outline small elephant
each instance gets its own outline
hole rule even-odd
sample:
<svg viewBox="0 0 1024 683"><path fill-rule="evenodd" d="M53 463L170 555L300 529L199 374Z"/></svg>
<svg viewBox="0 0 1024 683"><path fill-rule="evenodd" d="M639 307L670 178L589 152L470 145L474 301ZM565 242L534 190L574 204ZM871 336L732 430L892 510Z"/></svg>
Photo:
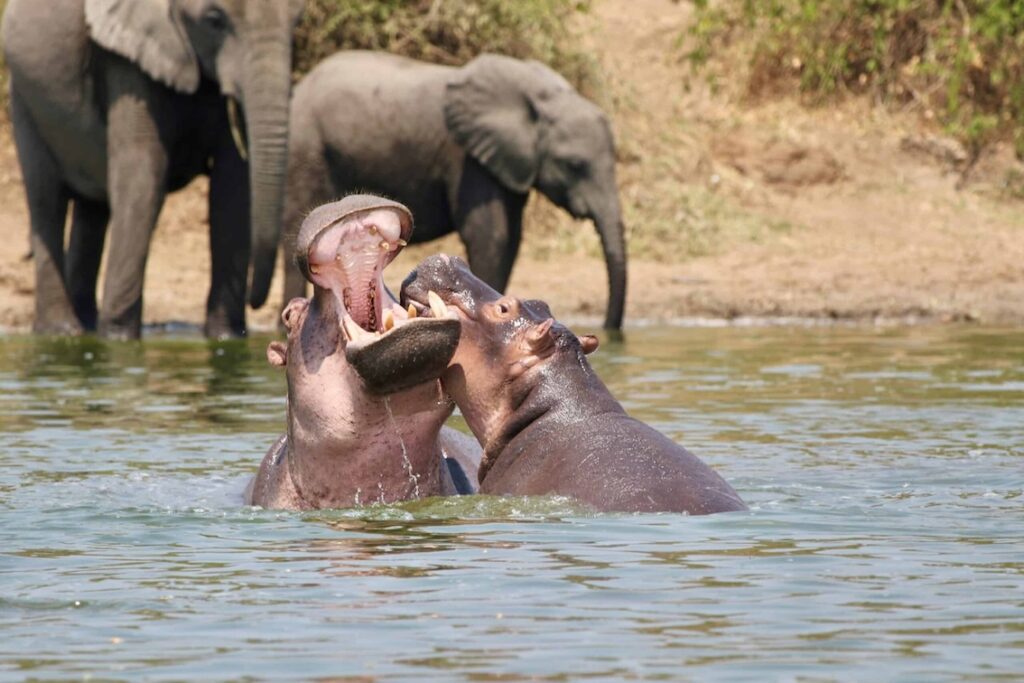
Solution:
<svg viewBox="0 0 1024 683"><path fill-rule="evenodd" d="M287 155L292 33L302 9L302 0L7 0L1 29L11 85L11 118L29 206L36 276L35 331L73 334L96 327L107 336L135 338L140 336L144 271L152 232L165 197L202 173L210 176L209 213L212 271L205 330L209 336L244 335L246 282L252 251L251 305L262 306L268 291L280 236ZM108 223L111 238L101 311L96 308L96 284ZM73 202L71 237L65 254L65 221L69 202ZM241 105L249 141L247 157L237 105Z"/></svg>
<svg viewBox="0 0 1024 683"><path fill-rule="evenodd" d="M592 219L601 238L610 283L605 328L621 328L626 290L626 249L616 181L614 142L609 122L600 109L577 93L561 76L539 63L486 54L459 68L430 64L379 52L345 51L324 60L296 86L292 107L292 125L285 215L286 249L290 249L303 214L317 204L352 191L369 191L395 198L411 208L420 226L415 241L428 241L457 230L466 247L471 267L484 281L501 291L506 287L520 243L522 214L530 188L536 188L575 217ZM305 282L296 268L286 272L285 301L305 293Z"/></svg>

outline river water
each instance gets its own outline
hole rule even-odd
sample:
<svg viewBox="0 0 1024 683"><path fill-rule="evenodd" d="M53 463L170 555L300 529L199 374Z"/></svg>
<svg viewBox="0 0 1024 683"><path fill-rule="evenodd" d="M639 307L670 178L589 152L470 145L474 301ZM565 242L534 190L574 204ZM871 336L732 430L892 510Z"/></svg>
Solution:
<svg viewBox="0 0 1024 683"><path fill-rule="evenodd" d="M683 443L723 474L749 503L752 511L707 517L591 514L568 501L472 498L427 501L350 511L281 513L242 506L241 491L284 422L284 377L265 361L266 338L230 343L155 337L141 344L11 337L0 339L0 424L5 437L0 499L0 679L209 680L748 680L937 681L1022 680L1024 665L1024 337L1019 331L952 326L901 328L648 328L630 332L592 356L593 364L628 410Z"/></svg>

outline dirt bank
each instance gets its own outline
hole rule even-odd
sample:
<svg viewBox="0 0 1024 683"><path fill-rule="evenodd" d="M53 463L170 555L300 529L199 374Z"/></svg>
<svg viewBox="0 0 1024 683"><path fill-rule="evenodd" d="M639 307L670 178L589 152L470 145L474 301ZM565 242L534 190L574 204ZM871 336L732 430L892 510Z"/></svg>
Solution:
<svg viewBox="0 0 1024 683"><path fill-rule="evenodd" d="M613 115L620 146L620 180L632 250L626 324L688 317L965 320L1017 324L1024 322L1024 209L1017 186L1024 171L1007 150L993 149L964 178L959 151L916 115L887 111L862 100L827 109L807 110L790 101L754 104L743 102L725 87L713 91L703 80L691 78L677 43L691 17L689 6L662 0L597 0L591 15L577 26L605 76L603 104ZM605 277L594 232L535 200L530 205L522 253L510 289L524 296L546 298L560 316L588 325L600 320L605 300ZM198 182L169 200L154 238L145 290L146 322L201 322L209 276L204 182ZM0 226L6 238L0 244L0 327L23 330L32 323L32 264L22 259L27 249L27 216L9 130L0 130ZM394 282L424 253L462 250L452 238L405 252L390 273ZM275 313L264 309L251 314L251 325L270 327ZM280 300L280 277L270 300Z"/></svg>

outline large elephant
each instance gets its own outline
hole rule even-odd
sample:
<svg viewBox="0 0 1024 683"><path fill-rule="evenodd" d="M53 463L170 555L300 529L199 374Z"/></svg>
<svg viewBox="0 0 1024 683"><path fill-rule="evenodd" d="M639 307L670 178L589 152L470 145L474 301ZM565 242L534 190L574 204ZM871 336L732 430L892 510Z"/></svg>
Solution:
<svg viewBox="0 0 1024 683"><path fill-rule="evenodd" d="M349 51L336 54L318 65L297 85L294 93L285 220L289 253L304 212L328 199L357 190L387 195L409 206L418 221L414 241L427 241L457 230L464 242L473 271L494 288L504 290L519 246L523 211L529 190L534 187L575 217L592 219L601 238L608 273L609 295L605 327L621 328L626 288L626 250L616 180L614 143L607 117L552 70L538 63L486 54L459 68L424 63L384 53ZM293 267L286 273L285 300L305 294L305 278Z"/></svg>
<svg viewBox="0 0 1024 683"><path fill-rule="evenodd" d="M245 334L246 281L252 252L251 305L262 306L270 284L280 235L287 156L292 34L303 0L8 0L1 30L10 75L12 123L29 206L36 275L35 331L72 334L96 327L107 336L136 338L140 335L144 271L152 232L165 196L201 174L210 175L209 213L212 271L205 330L210 337ZM110 243L101 310L96 305L96 284L108 223ZM65 258L65 221L69 202L73 203L71 234Z"/></svg>

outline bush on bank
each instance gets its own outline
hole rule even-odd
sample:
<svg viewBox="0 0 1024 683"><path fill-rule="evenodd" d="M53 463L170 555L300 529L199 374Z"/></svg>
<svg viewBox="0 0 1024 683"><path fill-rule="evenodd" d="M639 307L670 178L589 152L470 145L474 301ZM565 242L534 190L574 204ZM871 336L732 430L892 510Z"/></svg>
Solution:
<svg viewBox="0 0 1024 683"><path fill-rule="evenodd" d="M993 139L1014 139L1019 155L1024 152L1024 21L1024 0L695 0L696 17L691 33L695 41L689 58L700 66L729 46L746 43L748 64L745 90L757 98L791 85L815 103L846 93L870 93L890 103L919 109L927 118L934 118L975 152Z"/></svg>
<svg viewBox="0 0 1024 683"><path fill-rule="evenodd" d="M361 49L384 50L424 60L448 64L463 64L482 52L497 52L521 58L533 58L547 63L577 84L587 80L587 62L566 27L571 14L587 11L589 0L308 0L305 13L296 35L296 71L303 74L325 57L340 49Z"/></svg>

